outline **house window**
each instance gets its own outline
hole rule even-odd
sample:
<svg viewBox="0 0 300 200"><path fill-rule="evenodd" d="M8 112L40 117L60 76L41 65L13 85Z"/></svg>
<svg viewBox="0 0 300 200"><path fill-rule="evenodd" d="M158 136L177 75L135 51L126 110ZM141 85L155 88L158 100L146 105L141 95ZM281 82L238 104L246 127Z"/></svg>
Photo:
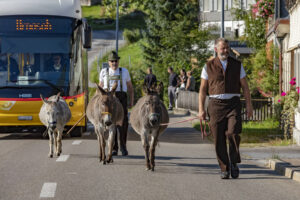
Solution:
<svg viewBox="0 0 300 200"><path fill-rule="evenodd" d="M210 0L204 0L203 4L204 10L205 11L211 11L212 1Z"/></svg>

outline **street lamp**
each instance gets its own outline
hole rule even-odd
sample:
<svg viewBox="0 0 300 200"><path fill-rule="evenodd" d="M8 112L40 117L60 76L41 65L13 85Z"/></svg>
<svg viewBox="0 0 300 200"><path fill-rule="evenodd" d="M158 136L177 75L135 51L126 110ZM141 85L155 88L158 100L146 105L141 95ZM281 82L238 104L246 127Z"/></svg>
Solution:
<svg viewBox="0 0 300 200"><path fill-rule="evenodd" d="M116 51L118 54L118 39L119 25L119 0L117 0L116 13L116 31L115 36L116 34Z"/></svg>
<svg viewBox="0 0 300 200"><path fill-rule="evenodd" d="M222 0L222 4L221 17L221 33L220 37L223 38L224 38L224 0Z"/></svg>

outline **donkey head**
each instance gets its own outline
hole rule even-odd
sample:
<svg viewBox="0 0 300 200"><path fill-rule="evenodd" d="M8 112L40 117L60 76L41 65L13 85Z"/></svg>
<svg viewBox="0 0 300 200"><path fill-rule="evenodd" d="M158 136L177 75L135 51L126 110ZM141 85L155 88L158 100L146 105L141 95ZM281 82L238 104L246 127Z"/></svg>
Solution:
<svg viewBox="0 0 300 200"><path fill-rule="evenodd" d="M59 93L54 97L56 98L52 101L46 100L41 94L40 96L44 103L45 109L46 111L45 116L47 123L47 127L51 130L55 130L57 124L59 113L58 103L60 98L60 93Z"/></svg>
<svg viewBox="0 0 300 200"><path fill-rule="evenodd" d="M162 90L162 84L161 82L158 86L155 82L149 89L145 84L144 87L144 93L146 93L144 104L141 109L142 115L144 118L143 120L146 127L150 128L153 127L158 127L160 123L161 119L162 110L161 109L161 102L159 96L159 94Z"/></svg>
<svg viewBox="0 0 300 200"><path fill-rule="evenodd" d="M101 87L97 84L97 93L101 95L100 101L99 104L100 108L99 109L102 122L104 124L109 127L112 123L112 115L114 108L114 98L115 92L117 88L118 84L116 81L113 86L111 91L106 91Z"/></svg>

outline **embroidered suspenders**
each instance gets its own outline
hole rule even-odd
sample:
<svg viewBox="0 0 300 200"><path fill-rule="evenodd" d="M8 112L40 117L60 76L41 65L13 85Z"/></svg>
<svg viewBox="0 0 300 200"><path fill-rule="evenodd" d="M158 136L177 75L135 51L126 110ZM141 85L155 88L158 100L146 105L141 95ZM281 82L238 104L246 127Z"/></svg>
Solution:
<svg viewBox="0 0 300 200"><path fill-rule="evenodd" d="M109 68L105 68L107 69L107 75L106 73L107 79L106 78L107 84L107 88L109 89L110 87L109 86L110 80L119 81L120 79L120 89L121 93L123 91L122 84L122 68L119 68L119 75L117 75L109 76Z"/></svg>

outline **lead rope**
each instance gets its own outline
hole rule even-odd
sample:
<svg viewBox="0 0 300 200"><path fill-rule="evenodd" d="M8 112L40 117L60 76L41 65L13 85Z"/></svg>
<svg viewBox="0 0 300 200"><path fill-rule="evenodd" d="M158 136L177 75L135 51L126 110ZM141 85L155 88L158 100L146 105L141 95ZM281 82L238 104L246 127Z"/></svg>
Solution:
<svg viewBox="0 0 300 200"><path fill-rule="evenodd" d="M211 133L207 134L206 129L206 124L207 124L210 131L209 123L207 123L207 120L204 120L204 124L203 125L203 120L200 120L200 123L201 137L203 141L205 136L206 137L210 135L210 134ZM161 126L165 126L169 125L182 123L184 122L191 121L197 119L199 119L199 117L196 117L192 118L185 120L175 122L169 123L165 123L159 125Z"/></svg>

